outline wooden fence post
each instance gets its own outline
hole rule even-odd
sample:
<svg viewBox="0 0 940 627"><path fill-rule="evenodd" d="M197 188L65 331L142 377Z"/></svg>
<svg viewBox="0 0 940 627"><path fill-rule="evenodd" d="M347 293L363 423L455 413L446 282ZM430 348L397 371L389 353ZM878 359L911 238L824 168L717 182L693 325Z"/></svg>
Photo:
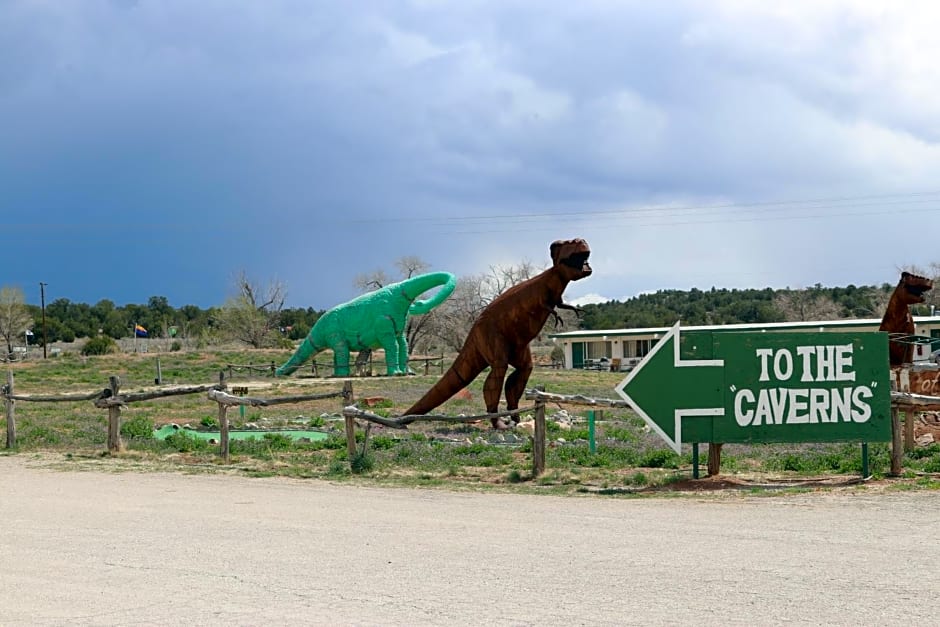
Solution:
<svg viewBox="0 0 940 627"><path fill-rule="evenodd" d="M356 454L356 434L355 429L356 425L354 417L349 416L344 416L347 441L347 449L348 457L351 463ZM354 397L352 381L348 380L344 382L342 394L343 394L344 404L347 406L354 404Z"/></svg>
<svg viewBox="0 0 940 627"><path fill-rule="evenodd" d="M533 443L533 478L539 476L544 472L545 468L546 431L545 416L545 403L537 400L535 409Z"/></svg>
<svg viewBox="0 0 940 627"><path fill-rule="evenodd" d="M6 448L9 449L15 448L16 444L15 411L14 411L15 401L7 396L6 401ZM6 394L11 395L14 393L14 379L12 369L7 374Z"/></svg>
<svg viewBox="0 0 940 627"><path fill-rule="evenodd" d="M721 443L709 443L708 462L707 472L709 476L716 476L720 474L721 452L723 444Z"/></svg>
<svg viewBox="0 0 940 627"><path fill-rule="evenodd" d="M108 407L108 430L107 447L109 452L120 452L123 448L123 444L120 433L120 417L121 409L119 403ZM116 376L109 376L109 387L111 391L111 398L118 398L120 387L120 379Z"/></svg>
<svg viewBox="0 0 940 627"><path fill-rule="evenodd" d="M906 453L914 449L915 443L915 418L916 414L914 406L908 406L904 408L905 412L904 423L904 449Z"/></svg>
<svg viewBox="0 0 940 627"><path fill-rule="evenodd" d="M224 462L229 462L230 458L230 448L229 427L227 415L227 405L219 402L218 418L220 429L220 453Z"/></svg>
<svg viewBox="0 0 940 627"><path fill-rule="evenodd" d="M892 449L891 451L890 474L894 476L899 476L902 471L902 466L903 446L899 415L900 411L897 406L892 406L891 411Z"/></svg>

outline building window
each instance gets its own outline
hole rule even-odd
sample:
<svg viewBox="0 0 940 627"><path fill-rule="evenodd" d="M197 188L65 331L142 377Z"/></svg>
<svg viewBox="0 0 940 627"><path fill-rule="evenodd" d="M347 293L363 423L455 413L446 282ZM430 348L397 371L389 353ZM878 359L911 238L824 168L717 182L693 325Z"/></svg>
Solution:
<svg viewBox="0 0 940 627"><path fill-rule="evenodd" d="M635 340L635 353L630 356L637 357L643 357L647 355L657 343L658 339Z"/></svg>
<svg viewBox="0 0 940 627"><path fill-rule="evenodd" d="M602 357L606 357L610 358L612 356L611 341L593 341L591 342L586 342L586 357L590 359L598 359Z"/></svg>

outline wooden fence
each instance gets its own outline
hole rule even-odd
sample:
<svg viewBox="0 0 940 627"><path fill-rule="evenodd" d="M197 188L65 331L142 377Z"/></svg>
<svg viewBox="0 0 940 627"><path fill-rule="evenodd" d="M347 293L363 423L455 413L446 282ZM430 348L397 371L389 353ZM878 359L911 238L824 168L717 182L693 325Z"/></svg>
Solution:
<svg viewBox="0 0 940 627"><path fill-rule="evenodd" d="M220 428L220 455L227 462L230 458L228 408L235 406L261 407L342 397L348 455L351 463L357 454L356 439L357 418L370 423L363 440L362 453L367 450L369 433L372 423L398 429L407 429L407 425L414 422L470 423L518 415L525 412L534 412L533 459L533 477L544 472L546 443L545 406L547 402L561 404L626 406L622 401L595 400L581 395L565 396L547 393L538 389L526 391L526 398L535 401L532 406L495 413L470 416L421 415L386 418L360 409L355 404L352 380L345 380L341 390L334 392L267 398L230 394L222 371L219 383L135 392L122 392L119 377L109 376L108 387L98 391L88 393L56 395L23 395L15 393L13 373L8 371L7 384L1 389L6 405L6 447L10 449L16 447L16 425L15 406L17 402L34 402L53 403L91 401L95 407L108 411L107 448L108 452L120 452L124 447L121 437L121 423L122 409L133 403L174 396L204 393L218 405L218 420Z"/></svg>
<svg viewBox="0 0 940 627"><path fill-rule="evenodd" d="M15 393L13 372L7 374L7 382L2 391L6 406L6 448L11 449L16 447L16 425L15 402L37 402L50 403L92 401L96 408L108 410L107 448L108 452L118 452L124 448L120 433L122 409L132 403L175 396L206 393L209 399L217 402L220 427L220 453L225 460L229 460L229 431L226 411L228 407L235 405L259 407L332 398L343 398L345 402L352 402L352 384L348 380L341 391L327 393L289 396L266 399L244 396L235 396L227 393L224 372L220 372L220 382L215 384L167 388L140 392L122 393L120 389L120 379L115 376L109 377L108 387L96 392L77 394L53 395L21 395Z"/></svg>
<svg viewBox="0 0 940 627"><path fill-rule="evenodd" d="M472 423L533 412L534 418L532 473L534 477L544 472L546 439L545 408L546 403L575 406L630 408L624 400L596 399L581 395L563 395L548 393L541 389L526 390L525 399L534 401L533 405L513 410L469 416L413 415L388 418L361 409L355 405L352 380L345 380L341 390L327 393L265 398L229 394L223 370L216 384L168 388L141 392L121 393L119 377L109 376L108 388L90 393L55 395L20 395L15 393L13 373L9 371L2 392L6 405L6 449L16 447L15 402L44 402L48 403L92 401L96 408L108 410L107 450L112 453L123 449L120 430L122 408L132 403L174 396L203 393L218 405L218 420L220 427L220 454L227 462L230 456L228 408L234 406L262 407L342 397L348 455L351 463L356 454L356 419L396 429L407 429L408 424L416 422ZM940 397L904 392L892 391L892 432L891 475L899 475L902 471L903 452L913 449L913 423L916 413L922 411L940 411ZM709 443L708 475L720 474L721 443ZM698 478L698 443L693 443L693 477ZM364 436L362 452L367 450L370 426ZM900 419L901 411L906 414L903 437Z"/></svg>
<svg viewBox="0 0 940 627"><path fill-rule="evenodd" d="M274 377L278 365L274 362L259 364L224 364L223 369L226 374L227 379L231 380L237 374L246 373L250 376L254 374L265 374ZM354 376L371 376L376 372L385 372L387 364L386 360L375 360L370 354L367 360L361 361L351 361L346 365ZM409 358L408 363L423 364L423 375L429 375L432 365L439 369L441 375L444 371L444 354L438 356L413 356ZM317 377L321 376L321 370L332 373L336 367L332 361L319 362L315 359L310 362L310 371L312 375Z"/></svg>

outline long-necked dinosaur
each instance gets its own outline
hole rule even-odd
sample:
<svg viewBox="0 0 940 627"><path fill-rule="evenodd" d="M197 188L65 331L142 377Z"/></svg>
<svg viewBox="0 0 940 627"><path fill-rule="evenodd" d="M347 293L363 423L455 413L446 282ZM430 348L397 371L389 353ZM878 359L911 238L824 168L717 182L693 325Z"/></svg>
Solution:
<svg viewBox="0 0 940 627"><path fill-rule="evenodd" d="M316 352L331 348L334 354L334 375L348 376L350 352L380 347L385 350L388 375L408 374L408 348L405 333L407 316L426 314L439 305L453 292L457 282L454 275L446 272L436 272L416 276L365 294L329 310L320 317L290 359L276 370L276 375L290 375ZM416 300L418 296L436 287L442 288L427 300Z"/></svg>
<svg viewBox="0 0 940 627"><path fill-rule="evenodd" d="M426 414L446 401L472 381L489 365L490 371L484 383L484 399L488 413L497 413L504 379L506 404L508 410L517 409L534 365L529 344L541 330L549 316L555 314L555 308L577 309L562 302L563 293L568 283L588 276L593 272L588 262L591 250L584 239L554 241L550 247L553 266L532 278L509 289L492 301L482 312L471 328L461 350L452 366L424 396L405 412L404 416ZM493 417L491 421L495 428L505 428L505 422ZM506 378L509 365L515 368ZM406 424L411 421L406 418L401 423Z"/></svg>
<svg viewBox="0 0 940 627"><path fill-rule="evenodd" d="M925 299L923 294L932 289L933 283L930 279L907 272L902 272L900 280L891 296L881 323L879 330L894 334L915 335L915 326L909 307L913 304L923 303ZM891 367L912 362L913 354L913 345L909 342L892 339L889 343L889 358Z"/></svg>

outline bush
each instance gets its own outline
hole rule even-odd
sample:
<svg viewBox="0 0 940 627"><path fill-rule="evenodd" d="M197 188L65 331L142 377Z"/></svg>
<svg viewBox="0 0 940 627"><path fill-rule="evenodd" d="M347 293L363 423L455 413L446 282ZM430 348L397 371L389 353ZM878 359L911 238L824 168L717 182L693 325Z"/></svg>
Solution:
<svg viewBox="0 0 940 627"><path fill-rule="evenodd" d="M168 446L181 452L192 452L202 450L207 450L209 446L208 442L200 439L181 430L167 436L165 441Z"/></svg>
<svg viewBox="0 0 940 627"><path fill-rule="evenodd" d="M374 458L367 452L357 452L350 461L350 469L353 474L361 474L371 472L374 467Z"/></svg>
<svg viewBox="0 0 940 627"><path fill-rule="evenodd" d="M663 449L651 451L644 455L638 465L645 468L678 468L679 460L679 456L671 451Z"/></svg>
<svg viewBox="0 0 940 627"><path fill-rule="evenodd" d="M103 335L88 339L81 350L81 355L103 355L116 352L118 348L117 344L114 339L108 336Z"/></svg>
<svg viewBox="0 0 940 627"><path fill-rule="evenodd" d="M170 347L170 351L172 352L176 352L181 351L182 347L182 343L178 340L174 340L171 345Z"/></svg>
<svg viewBox="0 0 940 627"><path fill-rule="evenodd" d="M153 439L154 423L151 418L143 416L136 416L124 421L121 425L121 435L128 438Z"/></svg>

